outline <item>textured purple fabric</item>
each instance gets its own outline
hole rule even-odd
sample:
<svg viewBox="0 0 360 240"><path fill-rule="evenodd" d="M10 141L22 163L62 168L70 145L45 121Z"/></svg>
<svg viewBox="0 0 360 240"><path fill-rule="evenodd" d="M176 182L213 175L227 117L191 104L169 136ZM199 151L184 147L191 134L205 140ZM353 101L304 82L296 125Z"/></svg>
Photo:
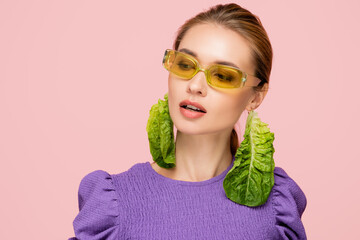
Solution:
<svg viewBox="0 0 360 240"><path fill-rule="evenodd" d="M73 223L76 237L71 239L87 240L104 239L114 240L125 239L211 239L237 239L255 240L270 239L306 239L305 231L301 220L301 216L306 206L306 197L297 184L280 168L274 168L275 184L267 201L264 205L257 207L247 207L233 202L226 197L222 184L223 180L233 163L221 174L208 180L199 182L191 182L175 180L159 175L151 166L149 162L135 164L127 171L114 175L99 170L91 173L84 177L79 188L79 212Z"/></svg>

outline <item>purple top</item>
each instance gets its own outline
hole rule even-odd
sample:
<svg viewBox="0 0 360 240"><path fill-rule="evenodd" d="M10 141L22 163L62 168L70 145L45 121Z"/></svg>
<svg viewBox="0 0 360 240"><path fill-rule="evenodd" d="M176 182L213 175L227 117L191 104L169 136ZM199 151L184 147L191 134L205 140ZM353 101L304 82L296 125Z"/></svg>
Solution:
<svg viewBox="0 0 360 240"><path fill-rule="evenodd" d="M97 170L84 177L80 184L79 191L79 207L80 211L73 223L76 237L71 240L86 240L105 239L109 240L130 239L232 239L260 240L265 239L306 239L305 231L301 220L301 216L306 206L306 197L297 184L280 168L276 167L274 171L275 183L267 202L263 205L258 207L249 207L237 204L226 197L223 187L223 181L227 173L232 167L233 163L221 174L208 180L197 182L190 182L171 179L161 175L152 168L150 162L134 164L129 170L113 176L104 171Z"/></svg>

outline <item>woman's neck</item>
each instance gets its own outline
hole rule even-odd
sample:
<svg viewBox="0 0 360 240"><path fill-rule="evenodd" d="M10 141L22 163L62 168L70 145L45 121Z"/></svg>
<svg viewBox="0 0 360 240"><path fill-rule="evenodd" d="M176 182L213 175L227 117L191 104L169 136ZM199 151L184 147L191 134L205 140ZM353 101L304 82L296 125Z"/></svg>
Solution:
<svg viewBox="0 0 360 240"><path fill-rule="evenodd" d="M230 150L230 133L222 133L203 135L188 135L178 131L176 137L176 167L170 170L169 175L172 179L187 181L203 181L214 177L220 174L228 168L232 161L232 156Z"/></svg>

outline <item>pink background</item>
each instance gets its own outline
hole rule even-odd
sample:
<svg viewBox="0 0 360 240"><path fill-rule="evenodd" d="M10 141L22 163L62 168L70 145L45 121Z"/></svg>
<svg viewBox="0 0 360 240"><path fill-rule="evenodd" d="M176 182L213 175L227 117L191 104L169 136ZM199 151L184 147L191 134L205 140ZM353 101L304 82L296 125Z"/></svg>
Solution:
<svg viewBox="0 0 360 240"><path fill-rule="evenodd" d="M222 1L167 0L145 1L96 1L2 0L0 4L0 150L1 227L0 239L65 239L73 235L72 222L77 213L77 191L81 178L93 170L102 169L112 173L123 172L136 163L151 161L145 129L150 108L167 90L167 73L161 66L163 50L171 47L176 30L184 21L198 12ZM274 49L274 60L270 91L258 112L263 121L267 122L275 135L275 160L301 187L307 196L308 203L303 220L309 239L355 239L359 228L360 201L359 144L360 101L359 96L360 79L359 74L360 64L359 1L288 1L284 0L262 1L249 0L237 2L259 16L268 32Z"/></svg>

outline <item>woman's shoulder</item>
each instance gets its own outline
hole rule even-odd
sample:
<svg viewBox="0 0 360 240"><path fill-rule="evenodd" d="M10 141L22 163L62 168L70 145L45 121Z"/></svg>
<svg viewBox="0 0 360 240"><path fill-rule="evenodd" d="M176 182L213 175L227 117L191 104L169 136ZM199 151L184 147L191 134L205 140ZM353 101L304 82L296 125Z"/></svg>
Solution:
<svg viewBox="0 0 360 240"><path fill-rule="evenodd" d="M114 183L117 187L123 184L127 184L131 183L140 182L146 179L147 175L149 171L150 162L141 162L133 164L128 170L119 173L113 174L111 175L114 181Z"/></svg>
<svg viewBox="0 0 360 240"><path fill-rule="evenodd" d="M275 183L274 184L274 195L280 200L282 195L283 196L292 197L298 206L299 208L298 210L300 214L301 213L305 210L307 202L306 196L298 184L287 174L285 170L279 167L275 167L274 172L274 179Z"/></svg>
<svg viewBox="0 0 360 240"><path fill-rule="evenodd" d="M122 229L121 222L125 222L127 214L123 202L126 201L126 185L132 182L131 179L136 179L135 175L140 176L146 166L147 163L136 163L129 170L116 174L110 174L103 170L92 171L83 177L80 183L78 193L78 202L79 212L73 222L74 230L76 237L72 239L105 239L118 239L118 236L121 235Z"/></svg>
<svg viewBox="0 0 360 240"><path fill-rule="evenodd" d="M306 239L305 230L301 220L301 216L305 210L307 204L307 200L305 194L296 182L280 167L276 167L274 170L274 179L275 183L272 191L271 200L274 211L277 229L280 235L285 239L288 239L285 237L291 236L291 239Z"/></svg>
<svg viewBox="0 0 360 240"><path fill-rule="evenodd" d="M100 194L101 196L105 192L107 193L106 196L113 197L116 192L118 186L120 182L125 182L130 179L131 180L140 179L134 176L143 176L148 166L149 162L144 162L142 163L136 163L127 170L116 174L111 174L106 171L102 170L96 170L89 173L82 178L79 188L79 192L83 197L87 198L92 195L96 195Z"/></svg>
<svg viewBox="0 0 360 240"><path fill-rule="evenodd" d="M73 221L73 225L76 238L72 239L103 239L104 235L108 237L107 239L117 239L118 237L119 227L118 229L121 214L118 207L119 203L118 195L116 193L112 178L110 174L102 170L97 170L88 174L81 180L78 192L78 202L79 212Z"/></svg>

